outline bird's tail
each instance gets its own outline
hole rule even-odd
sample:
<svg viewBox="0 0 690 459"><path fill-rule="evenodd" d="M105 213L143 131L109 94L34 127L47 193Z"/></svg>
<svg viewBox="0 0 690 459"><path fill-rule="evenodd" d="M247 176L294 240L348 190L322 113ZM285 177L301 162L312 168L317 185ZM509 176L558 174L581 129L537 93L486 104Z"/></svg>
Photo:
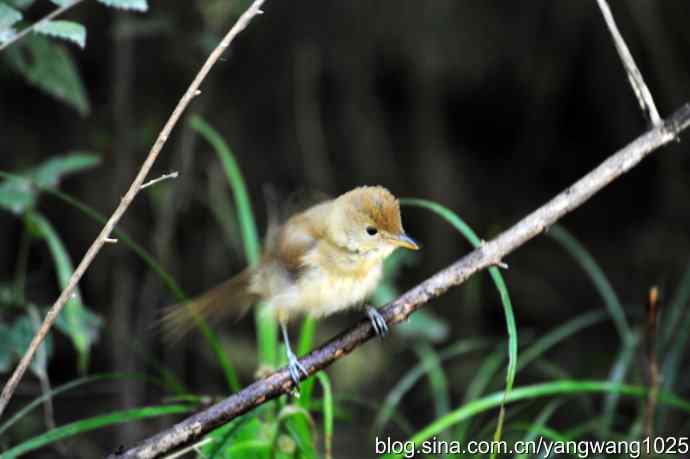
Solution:
<svg viewBox="0 0 690 459"><path fill-rule="evenodd" d="M159 325L164 341L171 343L175 342L194 329L200 318L211 321L215 321L227 317L233 317L238 320L247 313L251 306L259 301L259 296L250 291L251 269L247 269L242 272L187 302L170 306L164 309Z"/></svg>

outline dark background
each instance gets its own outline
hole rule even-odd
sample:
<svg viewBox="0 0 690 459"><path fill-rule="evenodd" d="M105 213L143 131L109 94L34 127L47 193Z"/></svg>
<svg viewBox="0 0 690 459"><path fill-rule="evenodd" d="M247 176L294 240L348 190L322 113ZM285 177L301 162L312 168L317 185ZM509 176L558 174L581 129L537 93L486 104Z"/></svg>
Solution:
<svg viewBox="0 0 690 459"><path fill-rule="evenodd" d="M454 210L486 239L503 231L647 129L596 2L437 1L269 2L209 75L187 113L199 113L225 137L241 165L260 227L266 222L262 186L269 182L283 190L316 189L335 195L363 184L382 184L399 196L429 198ZM34 88L17 75L0 70L0 170L19 171L59 154L77 150L97 151L103 160L99 168L68 178L61 188L108 216L115 209L170 112L216 42L245 4L219 1L179 2L152 1L146 15L114 11L89 1L65 16L87 25L88 41L85 51L70 47L87 88L92 111L85 117ZM649 286L660 285L663 300L678 286L690 252L689 160L686 142L678 142L656 153L562 221L596 258L620 297L632 326L644 325L644 299ZM220 164L208 145L182 122L167 143L150 177L177 169L181 177L141 194L118 226L153 253L188 293L197 293L239 271L245 264L238 232L220 227L210 205L231 198ZM128 348L135 338L143 353L162 359L198 393L221 395L224 389L221 371L198 335L169 350L150 329L160 309L174 300L159 280L133 253L121 245L105 246L81 283L86 304L105 319L105 328L93 352L90 372L118 371L145 372L150 367ZM564 249L542 236L508 257L506 276L522 337L540 336L567 319L604 305L589 280ZM612 1L612 11L663 117L690 99L689 4L684 1ZM380 398L417 359L410 343L394 335L388 341L368 344L330 369L336 390L371 399ZM429 309L450 325L451 335L439 346L474 335L505 340L505 324L498 297L485 273L432 303ZM455 230L425 210L403 208L406 230L425 245L413 265L404 268L396 283L401 290L412 286L466 253L470 247ZM614 327L608 322L576 335L549 355L577 378L606 379L619 344ZM58 423L114 409L158 403L165 394L142 381L106 384L57 401ZM66 243L76 264L101 228L63 203L46 196L40 206ZM59 294L50 257L43 244L32 246L27 288L30 300L49 305ZM253 322L217 327L231 355L236 353L243 383L250 383L255 366ZM12 280L22 225L12 214L0 213L0 281ZM114 437L85 436L75 441L87 453L129 442L170 423L169 419L120 428ZM54 385L77 377L70 341L59 337L49 371ZM449 365L448 374L455 406L482 356ZM421 388L403 406L418 429L434 417ZM348 441L369 428L365 417L359 422L336 426L336 457L346 457ZM356 320L354 314L330 318L318 329L319 342ZM28 374L14 403L35 395L39 387ZM537 379L528 373L518 376L519 385ZM681 384L675 391L686 398L690 390Z"/></svg>

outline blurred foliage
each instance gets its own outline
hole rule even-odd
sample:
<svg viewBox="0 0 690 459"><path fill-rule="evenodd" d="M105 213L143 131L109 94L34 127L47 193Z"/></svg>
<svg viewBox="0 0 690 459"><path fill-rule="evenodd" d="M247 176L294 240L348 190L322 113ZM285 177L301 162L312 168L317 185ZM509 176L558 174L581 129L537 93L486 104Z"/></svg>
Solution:
<svg viewBox="0 0 690 459"><path fill-rule="evenodd" d="M25 78L28 82L75 109L82 117L90 113L90 103L82 80L73 58L66 48L40 36L33 35L24 39L23 45L10 48L1 56L8 65ZM33 27L34 33L77 44L81 48L85 48L87 32L85 26L76 22L61 20L49 20L26 26ZM11 40L17 33L16 27L23 17L22 10L31 7L34 2L30 0L16 0L9 3L0 0L0 45ZM144 12L148 9L147 0L97 0L109 7ZM50 0L60 7L72 4L73 0Z"/></svg>
<svg viewBox="0 0 690 459"><path fill-rule="evenodd" d="M57 233L48 220L36 210L40 194L47 189L57 188L65 176L94 167L99 161L97 156L89 154L72 154L53 158L40 165L15 175L2 173L4 179L0 184L0 209L8 210L24 220L24 229L29 239L41 239L45 241L52 256L60 288L65 287L74 270L70 257ZM70 337L79 355L78 365L82 373L87 371L90 349L97 339L99 330L102 324L101 319L83 305L80 291L78 287L66 304L63 313L56 322L57 329ZM8 362L11 355L22 356L35 332L37 325L31 325L34 321L28 314L16 320L13 329L4 329L11 337L12 346L0 349L0 353L6 353L0 358L0 362ZM24 298L23 286L25 273L18 271L14 294L2 302L23 309L31 306ZM45 375L51 352L51 344L42 347L31 365L34 371ZM17 265L20 270L26 262L19 260ZM7 371L7 365L0 365L0 370Z"/></svg>

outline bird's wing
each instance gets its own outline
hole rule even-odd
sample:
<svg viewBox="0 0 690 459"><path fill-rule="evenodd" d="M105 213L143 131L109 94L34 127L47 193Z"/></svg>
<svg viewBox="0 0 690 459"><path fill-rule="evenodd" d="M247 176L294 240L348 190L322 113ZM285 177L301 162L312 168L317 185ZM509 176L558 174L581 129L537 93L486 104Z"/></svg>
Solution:
<svg viewBox="0 0 690 459"><path fill-rule="evenodd" d="M323 237L325 227L324 223L330 202L328 201L312 207L305 211L293 216L276 231L275 241L268 256L279 262L282 266L293 278L297 277L304 268L304 257L317 246L319 239Z"/></svg>
<svg viewBox="0 0 690 459"><path fill-rule="evenodd" d="M265 185L264 190L268 220L267 230L264 241L264 248L265 252L270 253L275 252L280 233L284 224L293 217L305 212L314 207L331 199L331 197L324 193L312 190L300 190L284 195L280 194L273 186ZM298 240L302 238L297 237Z"/></svg>

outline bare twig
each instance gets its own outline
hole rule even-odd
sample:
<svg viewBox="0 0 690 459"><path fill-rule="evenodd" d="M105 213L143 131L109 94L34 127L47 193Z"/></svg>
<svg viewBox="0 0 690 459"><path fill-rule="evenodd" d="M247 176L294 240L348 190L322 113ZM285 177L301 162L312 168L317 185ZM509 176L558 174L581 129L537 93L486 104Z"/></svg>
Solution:
<svg viewBox="0 0 690 459"><path fill-rule="evenodd" d="M156 140L131 186L110 218L96 239L90 247L69 280L68 284L59 297L47 313L41 326L11 377L5 385L0 396L0 416L9 402L16 387L29 365L37 349L43 340L83 275L109 236L115 226L140 190L141 186L174 127L210 70L236 36L243 30L256 15L261 14L260 8L265 0L255 0L249 8L241 16L215 49L211 53L173 111Z"/></svg>
<svg viewBox="0 0 690 459"><path fill-rule="evenodd" d="M35 29L39 25L45 23L51 20L65 12L83 1L84 0L73 0L75 1L69 2L53 11L38 21L25 28L20 32L16 34L10 39L0 44L0 52L12 44L19 40Z"/></svg>
<svg viewBox="0 0 690 459"><path fill-rule="evenodd" d="M647 357L649 372L649 390L646 403L644 427L646 436L651 439L653 434L654 418L658 394L660 378L656 350L657 322L659 307L658 295L659 295L657 286L650 289L647 305L647 320L646 339Z"/></svg>
<svg viewBox="0 0 690 459"><path fill-rule="evenodd" d="M630 83L637 98L641 109L653 127L659 125L662 121L656 107L652 96L629 50L618 29L610 9L606 0L597 0L605 21L611 34L618 53L622 61Z"/></svg>
<svg viewBox="0 0 690 459"><path fill-rule="evenodd" d="M686 104L672 115L668 120L646 132L554 198L493 240L485 243L450 266L410 290L383 308L381 312L389 325L397 324L430 300L441 295L449 289L462 283L475 273L498 263L507 255L542 232L559 219L581 205L605 186L628 171L654 150L669 142L690 125L690 104ZM198 441L203 435L266 402L292 390L293 384L287 369L283 368L209 408L142 442L126 452L111 455L110 458L145 459L159 458L166 453ZM356 325L327 342L299 360L310 375L330 365L375 335L369 320L364 319Z"/></svg>
<svg viewBox="0 0 690 459"><path fill-rule="evenodd" d="M159 177L148 182L142 185L141 184L141 189L144 189L148 187L158 183L165 180L174 179L178 178L179 174L177 171L175 171L168 174L164 174Z"/></svg>

